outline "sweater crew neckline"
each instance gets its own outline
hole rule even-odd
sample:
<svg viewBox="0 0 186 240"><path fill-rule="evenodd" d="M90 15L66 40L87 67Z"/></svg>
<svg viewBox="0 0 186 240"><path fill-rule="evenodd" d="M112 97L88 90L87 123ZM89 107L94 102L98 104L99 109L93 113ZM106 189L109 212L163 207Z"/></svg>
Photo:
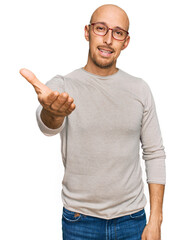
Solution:
<svg viewBox="0 0 186 240"><path fill-rule="evenodd" d="M99 75L91 73L92 72L89 72L82 67L82 68L79 69L81 70L88 75L92 77L94 77L100 80L108 80L113 79L113 77L117 76L119 74L120 70L121 69L117 68L118 70L118 71L110 75L104 76Z"/></svg>

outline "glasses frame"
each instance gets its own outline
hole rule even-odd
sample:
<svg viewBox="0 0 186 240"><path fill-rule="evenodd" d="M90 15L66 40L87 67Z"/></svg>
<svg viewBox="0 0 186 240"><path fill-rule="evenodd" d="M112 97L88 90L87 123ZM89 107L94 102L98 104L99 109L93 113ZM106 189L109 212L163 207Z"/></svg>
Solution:
<svg viewBox="0 0 186 240"><path fill-rule="evenodd" d="M104 36L109 32L107 31L112 30L112 36L115 40L120 41L124 41L129 34L129 32L119 27L111 28L110 28L103 22L96 22L94 23L90 23L89 26L93 26L93 31L96 35L100 36ZM127 36L122 40L116 39L113 35L113 30L117 28L120 29L127 33ZM99 23L105 26L107 29L106 33L103 35L95 33L94 29L94 25L97 24Z"/></svg>

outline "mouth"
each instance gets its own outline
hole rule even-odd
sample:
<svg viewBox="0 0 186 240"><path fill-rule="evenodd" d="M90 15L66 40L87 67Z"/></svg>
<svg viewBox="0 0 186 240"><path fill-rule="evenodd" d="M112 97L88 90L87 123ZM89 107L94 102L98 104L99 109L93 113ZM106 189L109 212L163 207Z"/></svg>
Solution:
<svg viewBox="0 0 186 240"><path fill-rule="evenodd" d="M111 55L114 51L111 49L106 48L98 47L98 49L101 55L105 57L107 57Z"/></svg>

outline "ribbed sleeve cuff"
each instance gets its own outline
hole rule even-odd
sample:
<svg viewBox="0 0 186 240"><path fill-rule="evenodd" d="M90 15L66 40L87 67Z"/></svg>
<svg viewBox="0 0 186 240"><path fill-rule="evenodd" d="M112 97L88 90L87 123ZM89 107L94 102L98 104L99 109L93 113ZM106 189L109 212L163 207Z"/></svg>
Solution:
<svg viewBox="0 0 186 240"><path fill-rule="evenodd" d="M65 125L66 120L66 116L65 118L62 125L59 128L55 129L48 128L43 122L41 119L40 115L42 110L42 105L39 105L39 106L36 111L36 117L38 125L42 133L47 136L52 136L57 134L61 132L63 129Z"/></svg>

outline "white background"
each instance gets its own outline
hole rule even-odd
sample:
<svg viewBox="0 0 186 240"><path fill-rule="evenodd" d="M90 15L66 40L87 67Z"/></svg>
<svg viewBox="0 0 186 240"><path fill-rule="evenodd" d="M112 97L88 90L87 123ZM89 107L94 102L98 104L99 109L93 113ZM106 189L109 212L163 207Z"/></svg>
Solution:
<svg viewBox="0 0 186 240"><path fill-rule="evenodd" d="M166 152L167 180L164 202L164 220L162 226L162 240L185 239L185 223L184 223L186 195L184 194L186 181L185 166L186 159L185 154L186 117L185 113L185 84L186 78L185 69L186 43L185 24L186 20L184 2L180 0L175 1L125 0L112 1L96 0L92 1L32 0L7 1L0 4L0 23L1 27L0 50L0 71L1 89L0 93L1 113L0 121L1 129L0 174L0 239L5 240L16 239L23 240L40 239L61 240L61 216L62 212L61 185L64 170L61 159L59 134L53 137L46 137L40 131L36 122L35 111L38 105L37 97L32 87L19 73L19 69L24 67L30 69L44 83L57 74L64 75L86 64L88 49L88 43L84 38L84 26L89 23L92 12L99 6L106 3L114 3L125 9L130 19L130 31L131 40L129 46L122 53L118 60L118 67L135 76L143 78L150 86L154 96ZM144 174L145 192L148 199L148 190ZM149 203L146 207L147 218L149 213Z"/></svg>

